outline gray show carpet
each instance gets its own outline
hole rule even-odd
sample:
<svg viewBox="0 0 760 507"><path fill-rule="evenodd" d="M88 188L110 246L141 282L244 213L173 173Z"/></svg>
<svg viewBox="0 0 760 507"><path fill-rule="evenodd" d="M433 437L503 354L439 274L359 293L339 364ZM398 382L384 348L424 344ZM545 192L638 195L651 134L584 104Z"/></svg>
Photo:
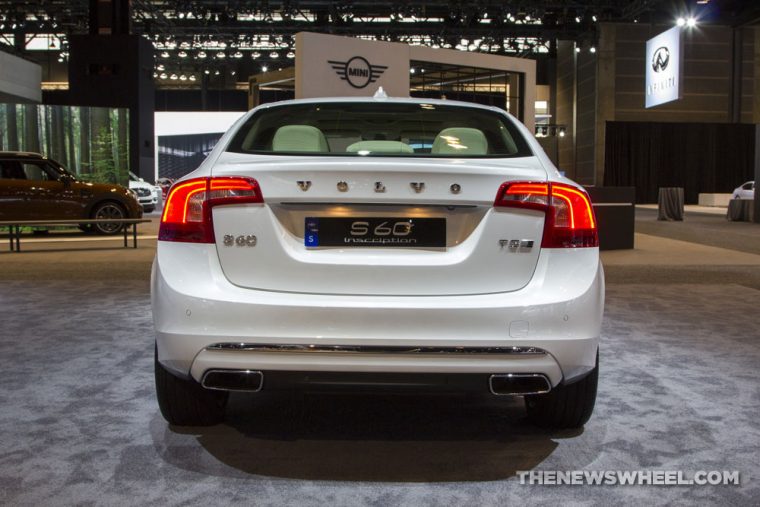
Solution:
<svg viewBox="0 0 760 507"><path fill-rule="evenodd" d="M414 505L603 504L652 505L681 504L757 505L760 501L757 477L760 466L760 335L755 320L760 291L739 285L695 284L613 284L609 285L601 355L600 391L595 415L581 432L542 431L527 424L521 401L475 396L425 396L403 397L341 395L237 396L232 399L226 424L206 429L169 427L160 416L154 397L152 373L153 340L148 291L144 283L36 281L0 281L0 386L0 505ZM519 470L739 470L741 486L601 487L521 485L514 473Z"/></svg>

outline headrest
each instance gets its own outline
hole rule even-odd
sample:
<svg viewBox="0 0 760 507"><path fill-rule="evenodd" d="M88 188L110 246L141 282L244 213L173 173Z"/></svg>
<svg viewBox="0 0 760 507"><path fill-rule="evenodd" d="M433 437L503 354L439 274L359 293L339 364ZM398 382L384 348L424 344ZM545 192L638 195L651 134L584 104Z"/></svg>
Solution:
<svg viewBox="0 0 760 507"><path fill-rule="evenodd" d="M329 152L329 146L323 133L315 127L306 125L286 125L277 129L272 141L272 151L277 152Z"/></svg>
<svg viewBox="0 0 760 507"><path fill-rule="evenodd" d="M456 127L443 129L436 137L431 150L431 154L460 154L464 156L481 155L486 155L488 152L488 145L485 136L481 130L472 128Z"/></svg>

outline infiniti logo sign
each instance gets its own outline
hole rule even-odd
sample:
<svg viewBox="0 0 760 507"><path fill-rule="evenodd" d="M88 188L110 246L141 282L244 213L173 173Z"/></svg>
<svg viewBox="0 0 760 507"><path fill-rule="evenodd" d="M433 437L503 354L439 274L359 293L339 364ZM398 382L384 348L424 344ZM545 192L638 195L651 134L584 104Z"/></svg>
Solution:
<svg viewBox="0 0 760 507"><path fill-rule="evenodd" d="M385 71L388 67L386 66L370 64L367 59L360 56L355 56L344 62L336 61L327 61L329 63L341 79L347 81L349 85L355 88L364 88L370 84L375 82Z"/></svg>
<svg viewBox="0 0 760 507"><path fill-rule="evenodd" d="M655 50L653 55L651 64L652 68L655 72L661 72L665 70L668 66L670 59L670 53L667 47L663 46Z"/></svg>

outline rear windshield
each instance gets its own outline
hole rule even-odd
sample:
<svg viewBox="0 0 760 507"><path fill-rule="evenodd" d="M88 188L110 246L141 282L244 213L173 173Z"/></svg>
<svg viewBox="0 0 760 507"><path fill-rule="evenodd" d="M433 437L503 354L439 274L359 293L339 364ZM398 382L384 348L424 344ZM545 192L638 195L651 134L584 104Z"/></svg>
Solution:
<svg viewBox="0 0 760 507"><path fill-rule="evenodd" d="M433 104L378 103L319 103L277 106L261 110L248 119L236 133L227 149L232 152L265 154L424 157L460 158L465 157L519 157L532 155L527 143L515 126L504 116L495 112L481 109Z"/></svg>

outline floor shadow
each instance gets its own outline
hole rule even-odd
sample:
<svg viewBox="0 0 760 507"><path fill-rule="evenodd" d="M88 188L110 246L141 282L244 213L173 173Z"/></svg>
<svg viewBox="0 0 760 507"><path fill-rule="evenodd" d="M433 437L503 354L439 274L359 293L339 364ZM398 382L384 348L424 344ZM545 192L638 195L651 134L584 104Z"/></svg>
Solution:
<svg viewBox="0 0 760 507"><path fill-rule="evenodd" d="M225 474L216 463L204 465L197 453L188 451L186 438L177 437L193 435L200 446L218 461L239 472L270 477L315 480L386 482L484 481L506 479L521 470L531 470L549 456L558 445L553 439L578 436L582 431L557 433L541 430L527 423L522 400L477 396L430 395L423 396L343 395L301 394L288 396L276 395L236 396L231 399L225 424L209 428L164 427L164 431L153 431L163 458L176 466L202 473Z"/></svg>

